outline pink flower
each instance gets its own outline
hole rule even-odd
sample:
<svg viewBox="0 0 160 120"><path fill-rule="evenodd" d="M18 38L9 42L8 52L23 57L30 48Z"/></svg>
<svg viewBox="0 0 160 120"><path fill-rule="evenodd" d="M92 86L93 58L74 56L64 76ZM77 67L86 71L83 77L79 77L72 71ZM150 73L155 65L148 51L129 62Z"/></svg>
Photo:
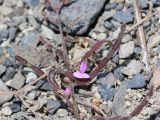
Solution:
<svg viewBox="0 0 160 120"><path fill-rule="evenodd" d="M71 93L71 89L72 88L68 87L64 90L64 94L66 95L70 95Z"/></svg>
<svg viewBox="0 0 160 120"><path fill-rule="evenodd" d="M86 79L91 77L90 76L90 75L86 73L85 72L87 68L87 62L83 61L85 62L81 62L80 67L80 71L77 71L73 73L74 77L81 79L86 78Z"/></svg>

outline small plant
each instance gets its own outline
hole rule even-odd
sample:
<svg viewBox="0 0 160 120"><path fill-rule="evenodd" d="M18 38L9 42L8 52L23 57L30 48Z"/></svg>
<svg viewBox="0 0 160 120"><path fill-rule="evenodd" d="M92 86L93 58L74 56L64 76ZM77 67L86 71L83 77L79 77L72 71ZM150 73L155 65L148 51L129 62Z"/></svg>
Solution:
<svg viewBox="0 0 160 120"><path fill-rule="evenodd" d="M96 77L99 73L105 67L108 62L113 56L119 47L121 43L125 29L125 25L124 23L121 27L121 31L117 38L111 47L107 56L100 60L97 66L90 73L86 73L87 67L88 67L87 62L90 57L94 54L96 53L97 49L101 47L104 43L108 42L111 43L109 41L105 40L99 41L93 45L89 51L85 53L84 57L82 59L81 58L79 71L74 72L74 68L72 68L68 55L68 53L66 45L66 40L63 33L60 17L61 8L68 2L62 2L52 5L49 0L46 0L46 2L47 6L51 7L55 12L57 16L58 31L59 31L61 35L62 44L63 52L61 49L57 48L48 42L47 42L42 38L44 37L40 37L40 42L47 45L47 49L54 50L56 56L62 56L58 58L65 62L64 63L65 68L63 67L58 67L54 66L47 74L47 79L48 81L51 85L53 89L53 92L67 104L69 109L75 116L77 120L80 120L79 111L77 106L77 102L76 98L74 94L74 89L75 87L81 85L79 86L89 85L92 79ZM153 92L153 87L151 87L148 94L147 95L142 102L131 114L131 115L125 117L117 116L110 118L105 118L97 116L95 116L91 117L91 120L93 119L100 120L128 120L132 117L138 114L141 110L147 103L149 98L152 96ZM30 63L23 58L17 55L16 55L15 59L21 63L21 64L26 65L30 67L40 76L44 75L45 73L39 68ZM69 86L60 86L56 83L55 78L56 75L64 75L64 76L69 78ZM69 101L71 97L72 101ZM57 63L60 64L62 63Z"/></svg>

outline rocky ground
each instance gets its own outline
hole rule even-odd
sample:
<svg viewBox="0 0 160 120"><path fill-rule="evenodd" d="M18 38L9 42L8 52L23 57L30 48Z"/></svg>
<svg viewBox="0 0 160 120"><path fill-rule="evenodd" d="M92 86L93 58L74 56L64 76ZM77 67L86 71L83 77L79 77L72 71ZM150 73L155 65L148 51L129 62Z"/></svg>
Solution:
<svg viewBox="0 0 160 120"><path fill-rule="evenodd" d="M80 60L84 55L92 46L95 42L105 39L113 43L114 43L120 32L120 27L124 22L126 25L126 29L119 49L101 72L93 79L93 83L86 87L75 87L75 97L78 104L79 114L82 120L87 120L95 115L107 118L116 115L124 116L130 114L139 104L145 96L151 83L147 73L147 67L143 64L148 61L143 60L143 48L138 37L138 28L142 25L146 41L148 60L149 65L152 71L160 67L160 16L159 12L160 8L160 0L139 0L141 18L137 23L134 0L70 0L68 4L63 7L60 14L62 28L67 38L67 49L69 58L74 69L75 70L79 69L78 64ZM0 0L0 107L0 120L75 120L76 118L63 101L55 96L53 92L52 87L45 77L39 79L39 76L30 66L21 64L15 60L15 55L18 55L24 58L30 63L38 67L46 73L55 65L54 57L52 52L46 50L46 45L39 43L40 37L58 48L62 48L62 44L61 35L57 26L56 15L51 8L46 5L45 0ZM139 114L131 119L134 120L160 120L160 89L156 89L153 95L149 100L149 102ZM98 49L97 55L97 61L91 59L92 63L90 65L88 72L92 71L92 68L97 65L95 64L107 55L109 51L109 45L107 44ZM58 85L65 86L63 81L66 77L57 75L56 78ZM49 0L54 4L58 3L61 0ZM155 79L160 74L160 70L155 75L151 80ZM58 64L58 68L64 65L62 60L62 64ZM38 80L33 84L32 84L34 80ZM160 82L157 82L157 86L159 86ZM22 91L17 95L17 91Z"/></svg>

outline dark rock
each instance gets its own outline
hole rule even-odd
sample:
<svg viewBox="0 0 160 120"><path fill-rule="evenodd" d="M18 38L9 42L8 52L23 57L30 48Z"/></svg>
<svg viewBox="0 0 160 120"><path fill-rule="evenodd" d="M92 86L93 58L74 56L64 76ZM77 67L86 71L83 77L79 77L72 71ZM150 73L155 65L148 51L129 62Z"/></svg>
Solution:
<svg viewBox="0 0 160 120"><path fill-rule="evenodd" d="M31 33L27 35L26 35L21 39L22 45L29 46L27 45L35 44L36 43L38 38L36 34L32 33Z"/></svg>
<svg viewBox="0 0 160 120"><path fill-rule="evenodd" d="M124 76L121 71L123 67L121 66L119 67L114 70L114 74L116 78L122 81L124 80Z"/></svg>
<svg viewBox="0 0 160 120"><path fill-rule="evenodd" d="M121 23L127 23L132 22L134 17L131 9L125 9L127 10L118 12L114 15L113 16L114 19Z"/></svg>
<svg viewBox="0 0 160 120"><path fill-rule="evenodd" d="M3 29L5 30L1 30L0 33L1 38L3 38L7 39L8 37L9 32L8 31L7 29Z"/></svg>
<svg viewBox="0 0 160 120"><path fill-rule="evenodd" d="M50 100L52 99L48 100L47 105L48 112L51 114L54 114L61 106L61 105L58 101L52 100Z"/></svg>
<svg viewBox="0 0 160 120"><path fill-rule="evenodd" d="M146 86L146 83L145 78L142 74L138 74L136 75L130 80L129 80L128 84L128 88L142 88Z"/></svg>
<svg viewBox="0 0 160 120"><path fill-rule="evenodd" d="M21 111L21 106L22 102L20 101L13 101L10 107L13 113L14 112L15 113Z"/></svg>
<svg viewBox="0 0 160 120"><path fill-rule="evenodd" d="M114 73L109 72L111 73L109 73L104 77L99 78L96 82L99 84L103 85L107 85L108 84L112 86L114 86L116 81L117 80L113 74Z"/></svg>
<svg viewBox="0 0 160 120"><path fill-rule="evenodd" d="M108 11L115 8L117 5L117 3L115 2L107 4L106 3L105 10L107 10Z"/></svg>
<svg viewBox="0 0 160 120"><path fill-rule="evenodd" d="M0 65L0 77L6 70L6 66L5 66L1 64Z"/></svg>
<svg viewBox="0 0 160 120"><path fill-rule="evenodd" d="M160 4L160 0L152 0L153 4L157 6L159 6Z"/></svg>
<svg viewBox="0 0 160 120"><path fill-rule="evenodd" d="M36 87L40 89L41 90L48 91L52 91L53 90L51 85L50 84L47 80L40 80L36 85Z"/></svg>
<svg viewBox="0 0 160 120"><path fill-rule="evenodd" d="M103 8L106 2L106 0L78 0L67 6L62 8L60 16L61 18L62 23L64 26L63 28L66 32L74 34L78 34L80 35L86 33L90 26L96 19ZM47 13L50 20L54 21L56 18L55 13L47 12L49 13ZM73 23L74 20L74 23L72 27L69 23ZM55 22L55 26L57 25Z"/></svg>
<svg viewBox="0 0 160 120"><path fill-rule="evenodd" d="M12 67L8 67L5 74L3 75L2 79L3 81L7 81L13 78L16 72L16 69Z"/></svg>
<svg viewBox="0 0 160 120"><path fill-rule="evenodd" d="M13 40L15 38L17 29L18 28L12 27L9 29L9 36L10 40Z"/></svg>
<svg viewBox="0 0 160 120"><path fill-rule="evenodd" d="M112 99L115 93L114 89L109 85L100 85L98 91L102 97L102 99L107 101L108 100Z"/></svg>

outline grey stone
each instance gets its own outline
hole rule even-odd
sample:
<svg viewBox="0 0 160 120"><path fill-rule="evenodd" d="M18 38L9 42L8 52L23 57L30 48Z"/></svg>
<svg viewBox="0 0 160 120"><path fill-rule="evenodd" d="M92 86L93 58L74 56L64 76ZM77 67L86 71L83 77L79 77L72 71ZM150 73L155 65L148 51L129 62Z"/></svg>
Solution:
<svg viewBox="0 0 160 120"><path fill-rule="evenodd" d="M112 99L115 93L114 89L109 85L108 84L106 85L101 85L99 86L98 91L102 97L102 99L106 101Z"/></svg>
<svg viewBox="0 0 160 120"><path fill-rule="evenodd" d="M3 75L2 79L3 81L7 81L13 78L16 72L16 69L12 67L8 67L6 70L6 73Z"/></svg>
<svg viewBox="0 0 160 120"><path fill-rule="evenodd" d="M6 82L6 85L11 87L15 89L19 89L23 86L25 82L25 78L20 71L18 71L13 78L13 79L10 80Z"/></svg>
<svg viewBox="0 0 160 120"><path fill-rule="evenodd" d="M160 59L158 57L156 60L156 64L159 68L160 66Z"/></svg>
<svg viewBox="0 0 160 120"><path fill-rule="evenodd" d="M34 7L39 4L40 0L25 0L26 3L30 6Z"/></svg>
<svg viewBox="0 0 160 120"><path fill-rule="evenodd" d="M1 6L0 7L0 14L1 14L5 16L7 16L13 12L13 8L3 5ZM5 12L4 13L4 11L5 11Z"/></svg>
<svg viewBox="0 0 160 120"><path fill-rule="evenodd" d="M10 107L13 113L15 113L21 111L21 107L22 103L21 101L13 101Z"/></svg>
<svg viewBox="0 0 160 120"><path fill-rule="evenodd" d="M142 63L136 60L131 60L127 66L122 68L121 72L126 75L134 75L140 73L143 67Z"/></svg>
<svg viewBox="0 0 160 120"><path fill-rule="evenodd" d="M12 40L16 37L17 28L13 27L12 27L10 28L9 29L9 39Z"/></svg>
<svg viewBox="0 0 160 120"><path fill-rule="evenodd" d="M40 90L48 91L52 91L54 89L52 87L47 80L41 80L36 84L36 88L38 88Z"/></svg>
<svg viewBox="0 0 160 120"><path fill-rule="evenodd" d="M128 84L128 88L144 88L146 85L145 77L141 74L139 74L135 75L131 80L129 80Z"/></svg>
<svg viewBox="0 0 160 120"><path fill-rule="evenodd" d="M127 58L131 56L133 54L134 50L134 42L132 41L129 42L124 44L123 43L120 47L119 54L119 58Z"/></svg>
<svg viewBox="0 0 160 120"><path fill-rule="evenodd" d="M51 114L54 114L61 106L61 104L57 101L53 100L49 99L51 100L48 100L47 105L47 107L49 111L47 111Z"/></svg>
<svg viewBox="0 0 160 120"><path fill-rule="evenodd" d="M8 106L6 106L1 109L1 114L5 115L6 116L10 116L12 113L12 111L10 107Z"/></svg>
<svg viewBox="0 0 160 120"><path fill-rule="evenodd" d="M7 94L9 95L0 95L0 106L11 99L13 96L12 94ZM5 92L10 92L8 88L2 80L0 78L0 90L2 93Z"/></svg>
<svg viewBox="0 0 160 120"><path fill-rule="evenodd" d="M127 10L118 12L114 15L113 16L114 19L121 23L128 23L133 21L133 17L134 17L132 13L132 10L130 9L125 9Z"/></svg>
<svg viewBox="0 0 160 120"><path fill-rule="evenodd" d="M117 4L118 3L114 2L112 3L106 4L105 9L106 10L108 11L112 9L116 8Z"/></svg>
<svg viewBox="0 0 160 120"><path fill-rule="evenodd" d="M62 23L64 26L63 28L66 32L74 34L78 34L80 35L86 33L90 26L96 19L103 8L106 2L106 0L78 0L67 6L62 8L60 16L61 18ZM56 18L57 17L53 14L55 13L48 12L48 16L50 20L54 21ZM71 24L74 20L74 24L72 26ZM57 25L55 22L55 26Z"/></svg>
<svg viewBox="0 0 160 120"><path fill-rule="evenodd" d="M147 47L149 50L159 45L160 43L160 33L156 34L151 36L149 36L148 40Z"/></svg>
<svg viewBox="0 0 160 120"><path fill-rule="evenodd" d="M119 67L114 70L114 74L116 78L122 81L124 80L124 76L121 71L123 68L121 65L120 67Z"/></svg>
<svg viewBox="0 0 160 120"><path fill-rule="evenodd" d="M125 97L124 97L127 93L127 89L128 81L123 81L121 85L120 86L120 87L114 97L113 102L113 108L112 106L113 111L112 109L113 114L120 115L120 116L124 116L125 114L125 108L126 110L125 105Z"/></svg>
<svg viewBox="0 0 160 120"><path fill-rule="evenodd" d="M6 66L5 66L1 64L0 65L0 77L6 70Z"/></svg>
<svg viewBox="0 0 160 120"><path fill-rule="evenodd" d="M61 41L61 37L60 34L58 34L54 33L51 29L44 25L41 26L42 33L45 37L54 41Z"/></svg>
<svg viewBox="0 0 160 120"><path fill-rule="evenodd" d="M103 76L101 77L96 81L98 84L105 85L110 84L108 85L114 86L117 79L116 78L113 73L109 72L111 73L108 73L104 78Z"/></svg>
<svg viewBox="0 0 160 120"><path fill-rule="evenodd" d="M32 72L29 72L26 77L26 83L28 83L36 79L37 77L37 75Z"/></svg>
<svg viewBox="0 0 160 120"><path fill-rule="evenodd" d="M160 4L160 0L152 0L153 4L157 6L159 6Z"/></svg>
<svg viewBox="0 0 160 120"><path fill-rule="evenodd" d="M104 22L104 27L108 29L111 29L112 30L114 26L111 22L107 21Z"/></svg>
<svg viewBox="0 0 160 120"><path fill-rule="evenodd" d="M119 3L116 7L116 11L119 11L123 9L124 5L121 3Z"/></svg>
<svg viewBox="0 0 160 120"><path fill-rule="evenodd" d="M0 35L2 39L3 38L7 39L8 37L9 31L6 29L4 29L0 31Z"/></svg>
<svg viewBox="0 0 160 120"><path fill-rule="evenodd" d="M4 56L4 50L1 46L0 48L0 58L3 54Z"/></svg>
<svg viewBox="0 0 160 120"><path fill-rule="evenodd" d="M132 40L132 36L129 34L125 34L122 39L122 43L126 43Z"/></svg>
<svg viewBox="0 0 160 120"><path fill-rule="evenodd" d="M11 56L9 57L14 57L15 55L15 54L12 48L10 47L8 47L7 49L7 53Z"/></svg>
<svg viewBox="0 0 160 120"><path fill-rule="evenodd" d="M39 96L40 92L38 90L34 90L30 92L27 94L27 96L28 98L33 100L37 98Z"/></svg>
<svg viewBox="0 0 160 120"><path fill-rule="evenodd" d="M141 53L141 48L140 47L136 47L134 48L134 52L136 55L140 55Z"/></svg>
<svg viewBox="0 0 160 120"><path fill-rule="evenodd" d="M15 65L14 64L12 59L11 61L11 59L7 57L4 62L3 64L8 67L11 66Z"/></svg>
<svg viewBox="0 0 160 120"><path fill-rule="evenodd" d="M148 3L147 5L148 0L140 0L139 4L140 2L140 7L143 9L148 7Z"/></svg>
<svg viewBox="0 0 160 120"><path fill-rule="evenodd" d="M37 42L38 36L36 34L32 33L31 33L27 35L26 35L21 39L22 45L26 45L29 46L27 45L35 44Z"/></svg>

